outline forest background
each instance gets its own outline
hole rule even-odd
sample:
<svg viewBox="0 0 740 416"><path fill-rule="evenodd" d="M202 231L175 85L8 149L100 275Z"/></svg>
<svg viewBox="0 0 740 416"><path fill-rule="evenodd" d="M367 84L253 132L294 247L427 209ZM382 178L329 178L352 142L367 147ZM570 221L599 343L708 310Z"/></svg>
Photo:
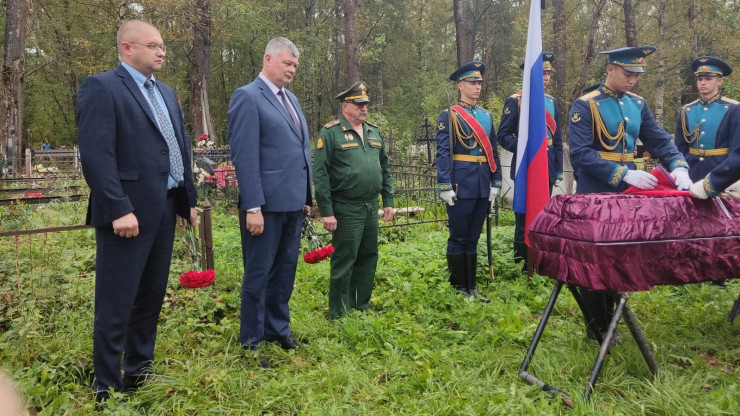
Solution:
<svg viewBox="0 0 740 416"><path fill-rule="evenodd" d="M513 0L192 0L107 0L85 1L59 0L3 0L5 8L2 86L0 93L0 144L12 137L16 158L28 147L38 149L46 139L57 148L76 145L75 102L80 82L87 76L113 68L118 64L115 36L120 21L132 18L145 19L159 28L168 47L165 66L157 76L174 87L181 101L189 134L195 138L207 132L219 147L226 145L226 112L231 91L252 81L261 69L264 48L270 37L286 36L298 46L301 54L297 77L289 87L299 98L313 135L337 113L338 103L332 98L357 79L367 82L372 102L370 120L380 125L384 134L393 136L396 149L406 149L426 115L433 122L446 104L446 92L454 97L454 85L446 78L460 64L476 58L487 64L482 101L498 120L504 99L522 87L520 64L524 60L529 2ZM736 66L740 63L740 0L554 0L543 2L543 49L556 52L555 73L548 91L558 99L564 126L571 104L584 88L604 79L605 60L597 51L652 43L659 48L648 60L648 72L639 83L637 92L647 98L657 118L669 132L673 132L678 109L697 95L689 62L702 53L717 56ZM740 80L734 75L726 78L723 88L727 96L740 99Z"/></svg>

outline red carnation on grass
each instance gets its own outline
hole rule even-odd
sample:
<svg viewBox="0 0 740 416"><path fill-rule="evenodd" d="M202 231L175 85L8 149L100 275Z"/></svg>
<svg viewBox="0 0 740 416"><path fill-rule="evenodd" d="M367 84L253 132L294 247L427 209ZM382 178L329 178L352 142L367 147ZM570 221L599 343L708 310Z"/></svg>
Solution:
<svg viewBox="0 0 740 416"><path fill-rule="evenodd" d="M198 258L199 254L197 250L197 239L194 228L190 226L187 226L184 237L194 266L194 268L179 276L179 280L182 285L187 288L200 288L208 286L215 282L215 272L212 268L204 271L198 271L193 269L198 269Z"/></svg>
<svg viewBox="0 0 740 416"><path fill-rule="evenodd" d="M334 251L334 248L332 244L321 247L321 241L314 228L311 220L308 216L304 216L302 231L303 236L307 238L309 247L309 251L305 253L303 258L305 263L312 264L317 263L330 257Z"/></svg>
<svg viewBox="0 0 740 416"><path fill-rule="evenodd" d="M332 244L329 245L306 253L303 258L306 263L310 264L314 264L326 259L330 257L334 253L334 248Z"/></svg>
<svg viewBox="0 0 740 416"><path fill-rule="evenodd" d="M199 288L209 286L215 282L215 273L213 269L207 269L209 270L199 272L194 270L190 270L184 274L180 275L179 280L181 284L185 287L190 288Z"/></svg>

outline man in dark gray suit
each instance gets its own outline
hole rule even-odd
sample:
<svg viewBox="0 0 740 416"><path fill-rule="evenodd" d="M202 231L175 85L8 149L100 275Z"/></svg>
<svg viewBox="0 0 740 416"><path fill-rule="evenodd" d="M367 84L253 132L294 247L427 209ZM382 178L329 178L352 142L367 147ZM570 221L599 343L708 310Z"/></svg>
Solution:
<svg viewBox="0 0 740 416"><path fill-rule="evenodd" d="M271 40L266 47L261 72L253 82L234 91L228 108L228 137L239 186L239 207L244 269L242 293L240 341L244 348L255 350L261 342L278 341L284 349L296 349L297 343L291 330L288 305L294 284L303 215L311 206L311 158L307 123L296 97L285 88L294 78L298 62L299 51L289 39L279 37ZM270 367L270 362L263 358L258 362L261 367Z"/></svg>
<svg viewBox="0 0 740 416"><path fill-rule="evenodd" d="M94 387L97 402L108 400L110 391L134 391L143 383L157 379L152 370L157 323L167 285L177 214L196 226L196 192L191 169L189 144L186 140L181 111L172 88L154 78L153 73L161 69L165 48L159 31L147 22L130 19L122 24L116 37L121 63L116 69L86 78L78 91L77 112L78 136L83 173L91 191L88 210L88 223L95 227L97 249L96 262L95 311L93 342ZM123 353L123 375L121 375L121 357Z"/></svg>

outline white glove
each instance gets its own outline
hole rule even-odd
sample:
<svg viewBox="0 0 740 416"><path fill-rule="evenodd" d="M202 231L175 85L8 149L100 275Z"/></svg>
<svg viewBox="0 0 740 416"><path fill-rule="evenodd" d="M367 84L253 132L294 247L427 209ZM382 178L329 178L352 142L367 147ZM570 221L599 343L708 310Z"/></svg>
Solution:
<svg viewBox="0 0 740 416"><path fill-rule="evenodd" d="M553 188L559 188L563 181L561 179L557 179L553 184Z"/></svg>
<svg viewBox="0 0 740 416"><path fill-rule="evenodd" d="M455 199L456 195L454 191L450 190L446 191L444 191L440 192L440 197L450 206L454 206L455 204Z"/></svg>
<svg viewBox="0 0 740 416"><path fill-rule="evenodd" d="M708 194L707 194L705 189L704 188L704 179L702 179L692 184L689 189L692 197L699 199L706 199L708 198Z"/></svg>
<svg viewBox="0 0 740 416"><path fill-rule="evenodd" d="M734 199L740 199L740 181L738 181L727 187L723 193L722 192L722 196L727 198Z"/></svg>
<svg viewBox="0 0 740 416"><path fill-rule="evenodd" d="M628 171L623 178L623 181L631 185L644 190L651 190L655 188L658 182L656 177L644 171L640 170L628 170Z"/></svg>
<svg viewBox="0 0 740 416"><path fill-rule="evenodd" d="M491 187L489 196L490 208L490 209L494 211L496 198L500 190L500 188L495 187Z"/></svg>
<svg viewBox="0 0 740 416"><path fill-rule="evenodd" d="M671 176L675 179L676 186L679 191L688 190L692 184L691 180L689 176L688 169L680 167L675 169L671 172Z"/></svg>

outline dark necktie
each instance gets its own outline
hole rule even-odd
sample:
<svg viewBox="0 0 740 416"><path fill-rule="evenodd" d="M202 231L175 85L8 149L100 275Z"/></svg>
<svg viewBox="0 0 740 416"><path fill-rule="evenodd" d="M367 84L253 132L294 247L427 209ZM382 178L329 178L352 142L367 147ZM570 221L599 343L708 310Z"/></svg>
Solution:
<svg viewBox="0 0 740 416"><path fill-rule="evenodd" d="M154 82L148 79L144 84L147 90L151 102L162 134L163 134L169 150L170 170L170 175L178 182L183 176L184 170L182 157L180 149L172 127L169 121L154 94Z"/></svg>
<svg viewBox="0 0 740 416"><path fill-rule="evenodd" d="M297 116L290 105L287 100L287 99L286 95L282 89L277 92L278 96L280 96L282 103L286 109L286 110L292 119L297 130L300 132L300 123Z"/></svg>

